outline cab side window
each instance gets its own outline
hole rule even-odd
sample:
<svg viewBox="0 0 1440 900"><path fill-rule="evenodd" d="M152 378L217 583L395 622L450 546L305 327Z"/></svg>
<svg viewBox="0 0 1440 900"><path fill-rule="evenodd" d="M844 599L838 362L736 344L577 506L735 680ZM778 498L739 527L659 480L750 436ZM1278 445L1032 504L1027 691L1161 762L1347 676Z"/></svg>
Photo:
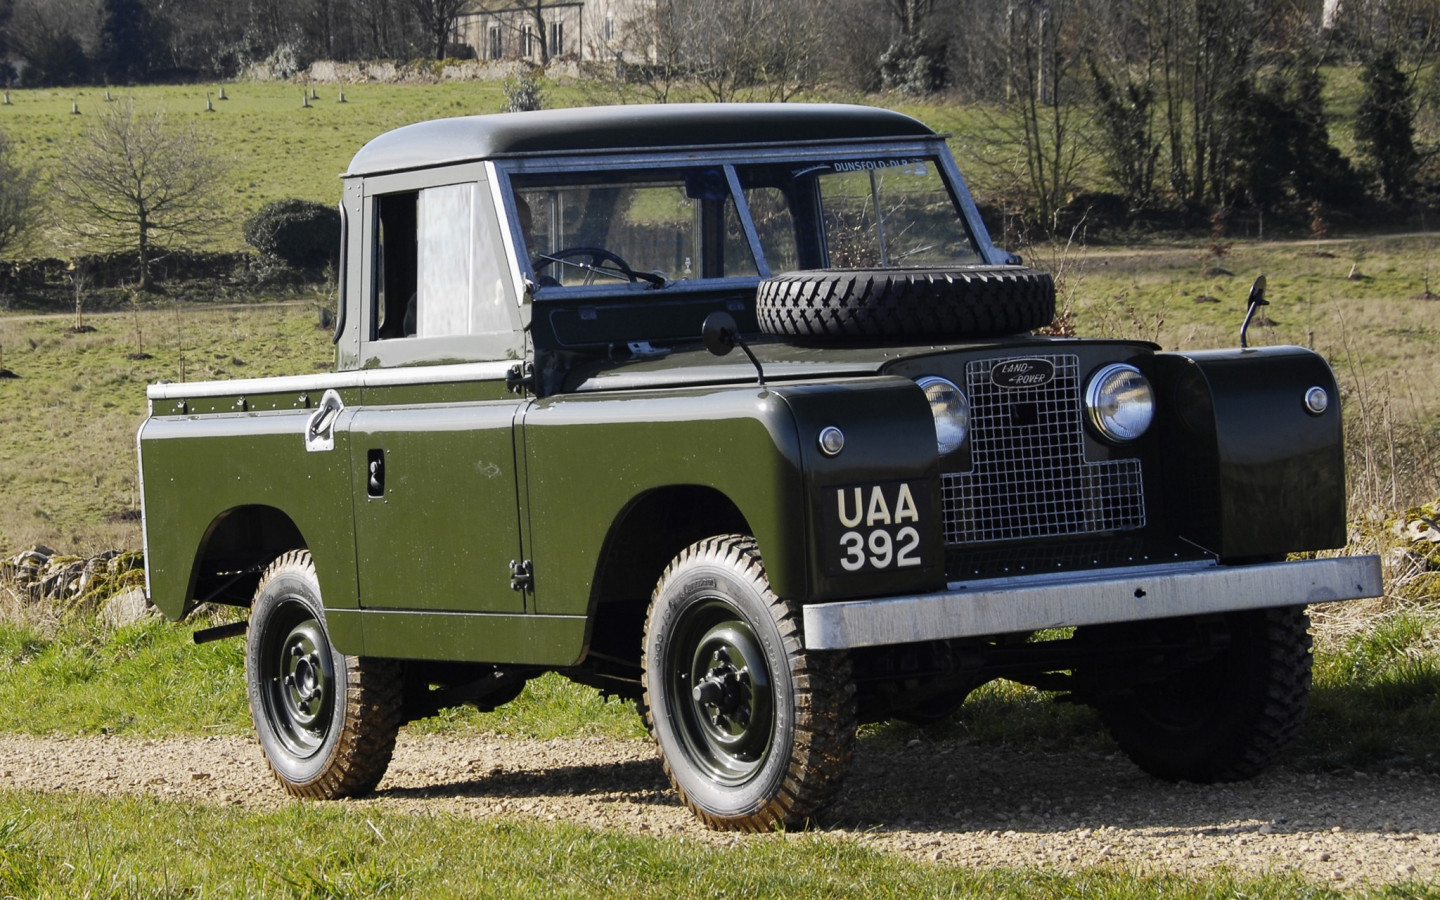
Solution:
<svg viewBox="0 0 1440 900"><path fill-rule="evenodd" d="M500 245L496 225L477 200L478 183L466 182L382 195L376 198L374 305L374 339L425 338L508 332L512 325L505 300L503 261L492 249Z"/></svg>
<svg viewBox="0 0 1440 900"><path fill-rule="evenodd" d="M376 201L376 228L373 258L376 269L374 280L374 338L387 339L414 335L415 327L412 311L412 301L417 295L417 220L418 192L405 192L378 197Z"/></svg>

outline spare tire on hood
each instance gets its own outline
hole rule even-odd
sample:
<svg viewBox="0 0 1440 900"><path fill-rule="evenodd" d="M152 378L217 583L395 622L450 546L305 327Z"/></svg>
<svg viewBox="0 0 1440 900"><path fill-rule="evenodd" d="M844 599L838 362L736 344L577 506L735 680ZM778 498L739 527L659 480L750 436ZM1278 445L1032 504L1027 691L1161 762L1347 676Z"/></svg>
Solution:
<svg viewBox="0 0 1440 900"><path fill-rule="evenodd" d="M1008 335L1036 330L1050 324L1055 314L1055 287L1050 273L1021 266L969 266L934 268L826 269L785 273L760 281L757 297L757 312L761 330L770 334L808 338L963 338Z"/></svg>

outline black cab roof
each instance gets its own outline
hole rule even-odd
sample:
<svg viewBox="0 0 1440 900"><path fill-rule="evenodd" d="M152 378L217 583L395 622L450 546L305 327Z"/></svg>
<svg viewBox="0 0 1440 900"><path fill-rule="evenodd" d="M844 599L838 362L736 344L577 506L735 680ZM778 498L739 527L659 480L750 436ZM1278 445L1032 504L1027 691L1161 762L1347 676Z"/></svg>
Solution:
<svg viewBox="0 0 1440 900"><path fill-rule="evenodd" d="M912 117L890 110L856 105L780 103L698 103L586 107L448 118L416 123L382 134L365 145L353 158L345 177L361 176L516 155L668 149L906 138L934 137L936 132Z"/></svg>

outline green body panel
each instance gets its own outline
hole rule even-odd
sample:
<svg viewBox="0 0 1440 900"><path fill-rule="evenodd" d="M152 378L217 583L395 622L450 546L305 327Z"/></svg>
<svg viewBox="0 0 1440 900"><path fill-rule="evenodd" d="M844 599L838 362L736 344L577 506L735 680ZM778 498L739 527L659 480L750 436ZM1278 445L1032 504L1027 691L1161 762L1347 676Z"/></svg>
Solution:
<svg viewBox="0 0 1440 900"><path fill-rule="evenodd" d="M855 596L882 587L888 592L924 589L940 582L938 529L926 522L925 567L905 572L865 573L837 579L813 556L823 487L921 479L934 488L933 428L923 395L909 379L869 377L786 384L588 392L530 400L508 393L502 381L347 388L331 451L306 452L303 435L310 411L157 416L142 431L147 524L157 539L151 541L151 592L168 615L181 619L195 600L196 563L218 519L237 507L268 506L289 517L313 554L337 646L347 652L406 658L566 665L583 658L597 575L617 521L648 493L678 486L705 488L732 505L758 540L776 592L802 598ZM827 424L843 428L851 439L839 458L821 456L813 438ZM533 592L513 589L509 562L530 559L535 575ZM383 487L372 497L369 462L383 459ZM185 406L232 407L239 396L188 401ZM806 468L813 469L816 489L806 487ZM659 567L641 580L658 580Z"/></svg>
<svg viewBox="0 0 1440 900"><path fill-rule="evenodd" d="M506 392L504 383L472 386L498 399L426 404L417 402L424 393L417 388L366 389L367 404L351 420L350 452L355 503L354 526L362 608L371 609L524 613L525 593L510 589L509 561L520 558L519 524L517 515L514 422L521 400ZM369 488L370 464L383 459L383 488L378 494ZM442 385L432 391L436 397L452 396L457 392Z"/></svg>
<svg viewBox="0 0 1440 900"><path fill-rule="evenodd" d="M583 395L563 395L540 400L524 415L523 440L529 479L523 496L535 573L535 604L538 612L556 615L585 615L590 608L591 583L612 525L626 508L650 491L675 485L695 485L716 489L739 509L761 546L771 581L778 593L797 596L805 593L806 567L802 542L786 539L804 533L805 511L800 455L792 414L778 393L753 385L742 387Z"/></svg>
<svg viewBox="0 0 1440 900"><path fill-rule="evenodd" d="M140 436L149 583L152 600L169 618L181 619L201 597L195 596L197 561L212 532L228 513L257 505L279 510L292 521L312 553L329 607L355 607L357 602L348 457L342 434L338 434L333 452L306 452L304 436L310 409L284 413L244 413L151 417L142 427ZM205 398L203 404L234 408L239 397Z"/></svg>
<svg viewBox="0 0 1440 900"><path fill-rule="evenodd" d="M588 623L584 617L570 616L514 615L426 612L385 612L365 611L362 616L365 632L365 653L370 656L447 661L476 661L551 666L565 666L578 662Z"/></svg>

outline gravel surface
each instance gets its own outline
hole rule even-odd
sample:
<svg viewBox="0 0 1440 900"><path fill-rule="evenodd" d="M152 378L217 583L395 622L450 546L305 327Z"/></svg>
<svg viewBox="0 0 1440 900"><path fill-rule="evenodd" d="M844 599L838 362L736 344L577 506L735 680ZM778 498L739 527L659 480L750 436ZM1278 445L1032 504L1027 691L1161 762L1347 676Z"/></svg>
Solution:
<svg viewBox="0 0 1440 900"><path fill-rule="evenodd" d="M1279 768L1251 782L1220 786L1170 785L1145 776L1120 755L1024 752L1013 748L916 739L903 747L863 739L838 801L821 827L827 833L916 859L979 867L1034 866L1063 871L1099 864L1199 874L1223 866L1244 874L1291 870L1335 886L1440 878L1440 776L1404 771L1316 775ZM480 736L417 737L402 733L393 762L376 795L357 802L396 811L444 812L476 818L518 816L727 843L771 839L711 833L695 822L670 790L650 743L597 738L539 741ZM266 809L292 803L274 783L256 743L249 738L221 737L150 740L114 737L48 738L0 734L0 788L46 792L141 793L168 799Z"/></svg>

